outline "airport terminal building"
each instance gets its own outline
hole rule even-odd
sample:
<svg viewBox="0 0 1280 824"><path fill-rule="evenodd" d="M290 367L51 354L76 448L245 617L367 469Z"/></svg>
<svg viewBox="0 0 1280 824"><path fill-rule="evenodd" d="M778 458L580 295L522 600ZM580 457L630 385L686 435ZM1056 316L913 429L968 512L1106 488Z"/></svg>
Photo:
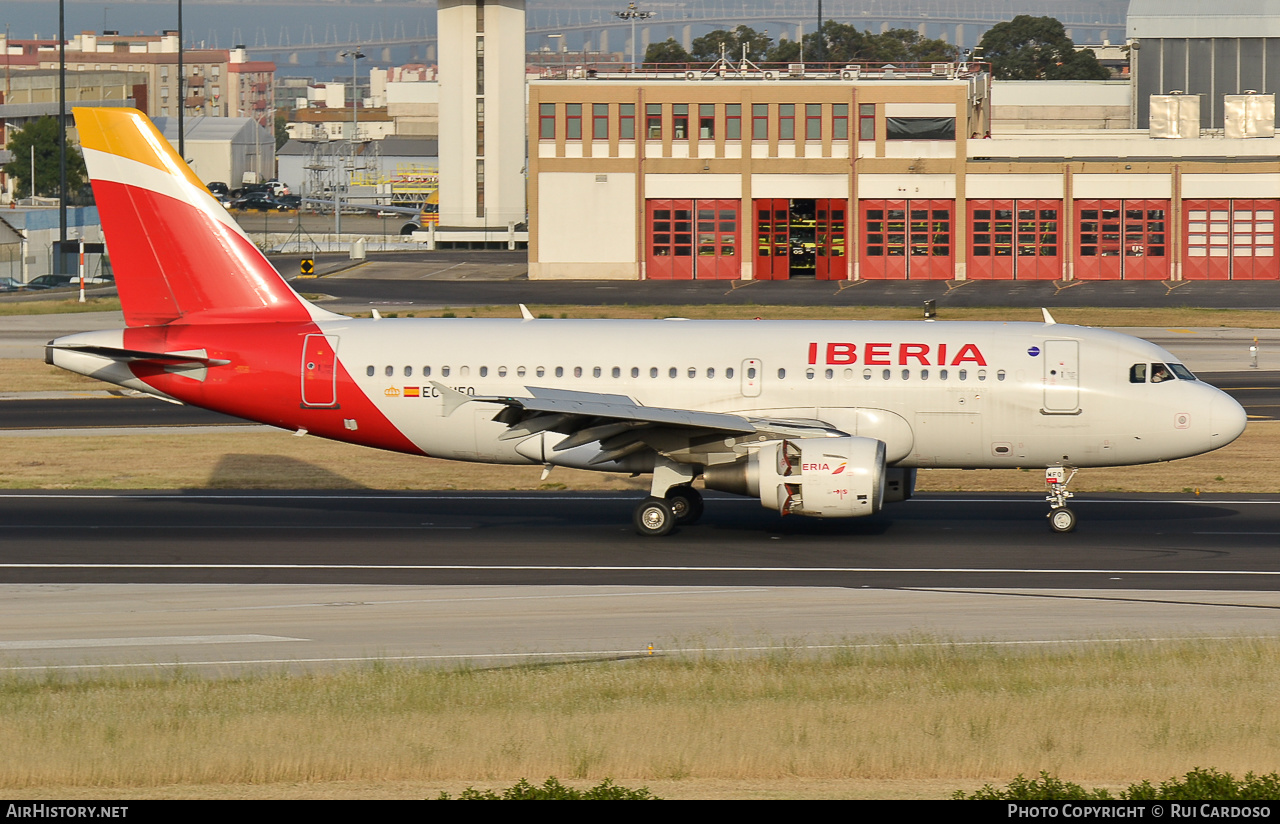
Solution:
<svg viewBox="0 0 1280 824"><path fill-rule="evenodd" d="M582 67L545 68L528 86L528 196L531 278L750 279L1280 279L1274 231L1280 206L1280 141L1275 135L1273 95L1236 95L1215 104L1244 118L1215 130L1200 128L1199 97L1160 95L1150 129L1030 130L990 135L991 78L982 64L765 67L723 63L713 68L597 73Z"/></svg>

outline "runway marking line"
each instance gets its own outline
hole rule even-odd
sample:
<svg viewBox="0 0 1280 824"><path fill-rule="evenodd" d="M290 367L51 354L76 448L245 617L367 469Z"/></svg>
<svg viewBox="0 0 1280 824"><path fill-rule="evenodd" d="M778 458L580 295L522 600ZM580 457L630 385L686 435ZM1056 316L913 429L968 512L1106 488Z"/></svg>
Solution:
<svg viewBox="0 0 1280 824"><path fill-rule="evenodd" d="M609 566L511 565L306 564L203 564L157 563L123 564L107 563L0 563L0 570L80 570L95 569L118 570L251 570L348 571L430 571L615 572L737 572L793 573L901 573L1097 575L1204 575L1280 577L1280 570L1265 571L1251 570L1171 570L1137 569L971 568L789 567L695 566Z"/></svg>
<svg viewBox="0 0 1280 824"><path fill-rule="evenodd" d="M306 641L310 639L254 634L234 635L182 636L164 637L134 637L0 641L0 651L33 650L80 648L126 647L173 645L196 645L200 644L293 642Z"/></svg>

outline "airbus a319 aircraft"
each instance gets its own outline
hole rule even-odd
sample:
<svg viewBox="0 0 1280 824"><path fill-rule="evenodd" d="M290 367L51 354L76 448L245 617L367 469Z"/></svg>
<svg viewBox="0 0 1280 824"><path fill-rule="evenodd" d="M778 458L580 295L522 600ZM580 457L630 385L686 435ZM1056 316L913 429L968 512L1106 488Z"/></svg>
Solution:
<svg viewBox="0 0 1280 824"><path fill-rule="evenodd" d="M69 335L48 343L48 363L160 397L326 438L417 455L501 464L559 466L651 475L650 496L635 509L634 527L655 537L696 521L704 510L696 479L708 488L750 496L782 514L833 518L865 516L912 495L918 467L1045 468L1051 528L1068 533L1076 524L1066 483L1078 468L1163 462L1224 447L1243 432L1246 414L1230 396L1196 379L1171 353L1143 340L1108 331L1058 324L1045 312L1045 323L546 320L522 310L522 319L355 319L325 311L295 294L140 111L78 107L74 114L114 267L127 329Z"/></svg>

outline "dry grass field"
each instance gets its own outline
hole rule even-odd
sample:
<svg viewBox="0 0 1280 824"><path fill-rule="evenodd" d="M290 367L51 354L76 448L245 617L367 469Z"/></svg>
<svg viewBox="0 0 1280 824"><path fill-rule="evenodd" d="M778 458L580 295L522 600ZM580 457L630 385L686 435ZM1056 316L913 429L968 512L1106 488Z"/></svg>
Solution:
<svg viewBox="0 0 1280 824"><path fill-rule="evenodd" d="M0 684L0 725L7 745L0 754L0 786L6 796L90 793L102 797L276 797L429 796L471 785L491 788L552 775L583 784L609 777L626 786L646 786L670 797L939 797L1043 770L1093 787L1168 778L1205 765L1235 773L1269 771L1280 759L1280 639L1247 639L1092 645L1010 653L1006 648L919 644L907 639L896 645L844 648L816 657L780 647L771 654L731 659L653 658L620 662L448 671L383 667L313 676L260 675L218 681L177 676L155 680L10 681Z"/></svg>

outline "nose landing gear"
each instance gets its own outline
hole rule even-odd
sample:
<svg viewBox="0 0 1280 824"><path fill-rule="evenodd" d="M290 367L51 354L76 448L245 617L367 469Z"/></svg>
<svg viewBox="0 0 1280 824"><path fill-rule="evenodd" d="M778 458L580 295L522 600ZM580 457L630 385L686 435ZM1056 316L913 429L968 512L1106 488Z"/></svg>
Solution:
<svg viewBox="0 0 1280 824"><path fill-rule="evenodd" d="M1045 481L1049 493L1045 498L1050 504L1050 511L1047 516L1052 530L1061 533L1068 533L1075 529L1077 517L1073 511L1066 506L1067 500L1075 496L1066 488L1077 471L1074 467L1070 469L1060 466L1046 468Z"/></svg>

